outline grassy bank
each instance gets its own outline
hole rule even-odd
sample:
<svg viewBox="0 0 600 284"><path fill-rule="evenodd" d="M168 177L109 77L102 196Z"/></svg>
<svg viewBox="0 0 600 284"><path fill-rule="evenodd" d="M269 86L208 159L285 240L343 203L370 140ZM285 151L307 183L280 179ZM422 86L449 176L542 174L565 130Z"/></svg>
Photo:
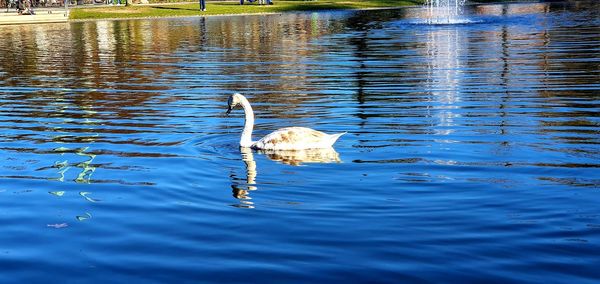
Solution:
<svg viewBox="0 0 600 284"><path fill-rule="evenodd" d="M209 15L251 14L266 13L277 13L295 11L310 11L375 8L396 7L422 4L424 0L315 0L311 1L299 0L295 0L280 1L274 0L274 5L259 5L255 3L248 3L244 5L239 5L239 1L207 1L207 11L203 12L199 11L199 2L191 3L165 4L145 5L113 6L109 7L75 8L71 10L70 19L92 19L125 18L168 17L186 16Z"/></svg>

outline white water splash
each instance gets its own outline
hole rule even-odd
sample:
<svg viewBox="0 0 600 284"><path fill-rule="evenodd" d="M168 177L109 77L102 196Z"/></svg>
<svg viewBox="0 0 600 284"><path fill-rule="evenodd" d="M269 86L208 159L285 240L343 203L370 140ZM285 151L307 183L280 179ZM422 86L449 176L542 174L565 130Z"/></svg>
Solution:
<svg viewBox="0 0 600 284"><path fill-rule="evenodd" d="M466 0L427 0L428 10L427 24L449 24L464 23L469 21L463 18L463 7Z"/></svg>

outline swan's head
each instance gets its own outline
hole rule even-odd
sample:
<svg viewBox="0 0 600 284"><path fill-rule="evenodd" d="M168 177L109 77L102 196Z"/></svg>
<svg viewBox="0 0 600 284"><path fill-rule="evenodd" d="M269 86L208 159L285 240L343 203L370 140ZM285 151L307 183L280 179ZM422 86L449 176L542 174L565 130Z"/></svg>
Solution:
<svg viewBox="0 0 600 284"><path fill-rule="evenodd" d="M244 97L240 94L239 93L235 93L228 98L228 108L226 114L229 114L237 105L241 104L242 101Z"/></svg>

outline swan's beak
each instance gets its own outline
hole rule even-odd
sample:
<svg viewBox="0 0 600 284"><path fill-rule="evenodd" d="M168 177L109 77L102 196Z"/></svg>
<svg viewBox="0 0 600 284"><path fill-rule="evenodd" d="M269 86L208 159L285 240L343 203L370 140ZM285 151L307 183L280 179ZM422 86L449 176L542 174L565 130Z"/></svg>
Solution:
<svg viewBox="0 0 600 284"><path fill-rule="evenodd" d="M228 115L229 115L232 110L232 107L230 106L228 106L228 108L225 114Z"/></svg>

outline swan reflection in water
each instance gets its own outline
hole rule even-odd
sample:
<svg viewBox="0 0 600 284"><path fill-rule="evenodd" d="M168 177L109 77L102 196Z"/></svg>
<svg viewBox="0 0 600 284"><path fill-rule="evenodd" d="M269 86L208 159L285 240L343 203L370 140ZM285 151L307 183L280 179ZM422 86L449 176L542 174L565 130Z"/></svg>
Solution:
<svg viewBox="0 0 600 284"><path fill-rule="evenodd" d="M330 148L297 150L257 150L257 154L262 154L273 161L293 166L299 166L310 163L341 163L339 155L331 146ZM235 179L235 175L232 175L232 195L241 202L232 206L244 208L254 208L254 205L249 195L250 191L256 190L257 167L254 158L253 150L242 146L240 150L242 161L244 162L246 171L246 183L241 183Z"/></svg>

